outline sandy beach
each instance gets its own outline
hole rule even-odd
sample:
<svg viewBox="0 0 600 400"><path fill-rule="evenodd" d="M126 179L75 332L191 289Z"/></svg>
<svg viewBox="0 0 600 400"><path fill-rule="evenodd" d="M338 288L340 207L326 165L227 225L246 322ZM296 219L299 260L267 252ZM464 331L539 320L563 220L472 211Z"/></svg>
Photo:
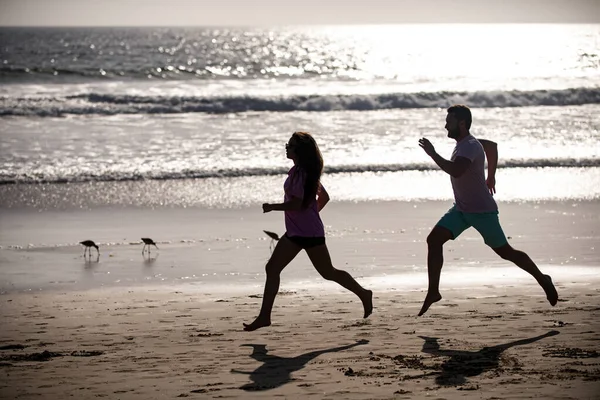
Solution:
<svg viewBox="0 0 600 400"><path fill-rule="evenodd" d="M378 293L375 298L375 313L367 320L360 319L360 304L350 295L343 293L323 295L316 291L283 292L277 302L271 327L251 333L241 331L242 323L252 319L261 302L258 293L214 300L193 292L154 289L110 290L2 297L3 330L1 334L2 398L81 398L150 399L183 397L200 398L243 398L252 397L364 399L410 398L563 399L595 399L600 392L600 332L600 292L595 281L589 284L560 284L561 302L551 309L536 286L524 285L498 288L492 285L471 291L445 290L446 299L434 306L425 317L415 317L424 294L419 291Z"/></svg>
<svg viewBox="0 0 600 400"><path fill-rule="evenodd" d="M449 205L443 202L332 203L322 215L328 227L328 241L335 265L352 273L361 283L375 292L375 311L364 321L359 301L330 282L323 282L301 254L282 274L282 288L275 306L272 326L251 333L242 331L242 323L254 319L260 305L268 245L261 228L277 230L282 222L275 216L258 214L253 210L93 210L86 213L42 213L29 216L25 211L3 214L3 223L15 229L2 229L2 278L5 291L0 297L2 328L0 332L0 397L8 399L107 398L113 399L299 397L319 399L456 398L512 399L533 398L562 399L596 399L600 393L600 309L598 229L598 202L508 203L500 205L501 219L513 245L528 252L544 272L553 275L561 300L552 308L531 277L495 256L472 231L447 246L441 289L444 298L421 317L416 316L426 292L425 238L433 222ZM83 262L81 247L58 245L81 226L103 234L100 262L93 267ZM140 256L141 245L130 244L138 231L124 219L127 215L141 227L161 226L165 243L160 244L160 255L151 266ZM53 268L62 278L62 284L39 277L28 289L18 271L33 279L35 268ZM122 242L110 242L112 221L107 215L126 222L119 232ZM35 230L35 222L50 222L61 218L60 227ZM14 247L30 236L34 247ZM195 271L196 279L179 279ZM198 270L211 272L205 278Z"/></svg>

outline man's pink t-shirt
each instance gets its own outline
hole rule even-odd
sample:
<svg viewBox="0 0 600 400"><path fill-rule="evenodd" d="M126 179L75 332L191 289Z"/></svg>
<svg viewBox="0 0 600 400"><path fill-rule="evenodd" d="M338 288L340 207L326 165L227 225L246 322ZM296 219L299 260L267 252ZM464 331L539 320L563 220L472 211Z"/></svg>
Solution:
<svg viewBox="0 0 600 400"><path fill-rule="evenodd" d="M297 211L285 211L285 220L286 232L288 236L309 237L324 237L324 227L318 211L318 205L315 197L308 206ZM284 202L290 201L293 196L303 200L304 194L304 188L306 173L302 170L293 166L288 173L288 177L284 184Z"/></svg>
<svg viewBox="0 0 600 400"><path fill-rule="evenodd" d="M469 159L471 163L463 175L457 178L451 177L452 186L454 193L456 210L466 213L482 213L497 212L498 207L487 186L484 172L485 154L483 147L479 141L470 134L457 143L451 157L452 162L458 157L463 157Z"/></svg>

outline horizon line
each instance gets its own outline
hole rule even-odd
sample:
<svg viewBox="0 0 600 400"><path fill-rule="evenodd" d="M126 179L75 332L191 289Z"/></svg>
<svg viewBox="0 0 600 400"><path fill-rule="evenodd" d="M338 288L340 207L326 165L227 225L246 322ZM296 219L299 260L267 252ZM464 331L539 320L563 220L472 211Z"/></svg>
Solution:
<svg viewBox="0 0 600 400"><path fill-rule="evenodd" d="M354 23L342 22L332 22L328 23L316 22L277 24L256 24L252 25L236 24L196 24L192 25L184 24L158 24L138 25L134 24L128 25L123 24L107 25L96 24L80 25L50 25L22 25L0 24L0 28L206 28L215 27L238 28L263 28L286 27L304 27L317 26L321 27L330 26L390 26L413 25L600 25L600 21L594 22L568 21L506 21L484 22L466 21L468 22L448 21L444 22L428 21L420 22L381 22L377 23L369 22Z"/></svg>

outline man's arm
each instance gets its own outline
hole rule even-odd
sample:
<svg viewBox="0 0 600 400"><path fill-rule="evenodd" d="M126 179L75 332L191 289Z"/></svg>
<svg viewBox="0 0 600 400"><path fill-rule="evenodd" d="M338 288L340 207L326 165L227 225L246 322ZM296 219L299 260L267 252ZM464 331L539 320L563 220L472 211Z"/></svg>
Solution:
<svg viewBox="0 0 600 400"><path fill-rule="evenodd" d="M428 139L424 138L419 140L419 146L423 149L443 171L447 173L453 177L457 178L463 175L470 165L472 161L467 158L463 157L458 157L453 161L445 159L436 152L433 146Z"/></svg>
<svg viewBox="0 0 600 400"><path fill-rule="evenodd" d="M493 195L496 192L495 187L495 175L497 167L498 161L498 156L497 143L489 140L481 139L477 140L482 144L487 159L488 165L488 172L486 182L488 188Z"/></svg>

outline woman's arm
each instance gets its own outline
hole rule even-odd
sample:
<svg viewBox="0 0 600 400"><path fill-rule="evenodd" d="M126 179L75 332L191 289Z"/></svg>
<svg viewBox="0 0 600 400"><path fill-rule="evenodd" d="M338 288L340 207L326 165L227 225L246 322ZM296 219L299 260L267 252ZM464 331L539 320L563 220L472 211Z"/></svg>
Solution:
<svg viewBox="0 0 600 400"><path fill-rule="evenodd" d="M273 204L269 203L265 203L262 205L264 214L272 211L297 211L301 209L302 205L302 199L296 197L292 197L289 201L282 203L275 203Z"/></svg>
<svg viewBox="0 0 600 400"><path fill-rule="evenodd" d="M317 208L319 212L323 209L330 199L328 193L322 185L319 185L319 188L317 198Z"/></svg>

